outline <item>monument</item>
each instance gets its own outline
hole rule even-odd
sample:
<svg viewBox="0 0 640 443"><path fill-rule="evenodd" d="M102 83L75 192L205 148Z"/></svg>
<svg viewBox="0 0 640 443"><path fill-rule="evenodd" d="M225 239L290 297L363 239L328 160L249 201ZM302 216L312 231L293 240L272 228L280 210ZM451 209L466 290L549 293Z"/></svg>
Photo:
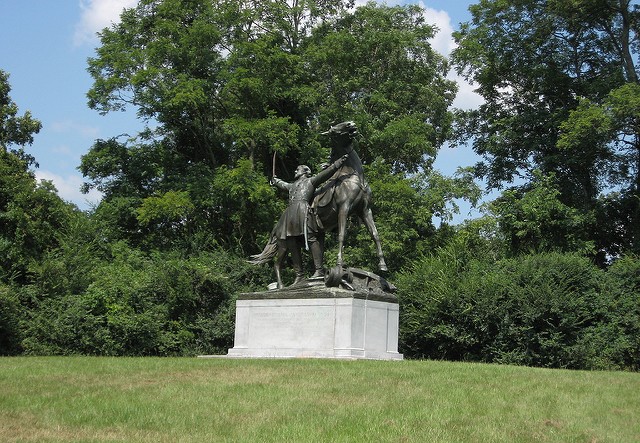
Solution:
<svg viewBox="0 0 640 443"><path fill-rule="evenodd" d="M399 310L394 286L380 276L365 270L344 265L342 253L348 216L352 214L358 215L366 225L376 245L380 270L387 270L378 234L370 207L371 191L365 179L361 162L353 146L358 127L352 122L342 122L323 134L331 138L332 150L329 164L315 176L305 164L297 167L294 182L287 183L274 176L271 184L289 192L289 204L271 233L270 240L260 254L252 256L250 262L258 265L275 259L274 267L277 280L267 291L239 294L236 305L236 320L234 346L227 354L232 357L267 357L280 358L301 357L400 360L404 357L398 351ZM339 247L336 267L328 270L323 268L324 233L337 230ZM285 258L290 252L296 277L292 285L285 288L281 276L281 268ZM316 272L309 278L304 278L301 251L303 246L311 251Z"/></svg>

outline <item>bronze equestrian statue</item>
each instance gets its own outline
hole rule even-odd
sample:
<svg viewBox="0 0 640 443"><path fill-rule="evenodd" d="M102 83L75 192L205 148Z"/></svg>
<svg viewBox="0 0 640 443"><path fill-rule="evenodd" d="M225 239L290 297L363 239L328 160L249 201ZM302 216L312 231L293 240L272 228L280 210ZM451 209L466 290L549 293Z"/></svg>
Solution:
<svg viewBox="0 0 640 443"><path fill-rule="evenodd" d="M319 190L311 206L316 209L319 220L319 227L325 231L337 230L338 236L338 249L337 266L343 266L343 248L348 217L352 214L356 214L365 224L375 243L379 262L378 266L380 271L386 271L387 267L385 262L380 240L370 207L372 195L371 190L364 176L362 163L354 148L354 141L358 133L356 124L350 120L333 126L322 134L330 137L332 142L330 162L347 154L347 160Z"/></svg>
<svg viewBox="0 0 640 443"><path fill-rule="evenodd" d="M274 267L278 290L284 287L281 278L281 268L287 253L291 251L294 270L296 274L295 285L303 279L301 248L303 241L311 250L315 268L314 277L320 277L324 271L323 266L323 232L338 230L338 247L337 268L343 268L343 248L348 218L351 214L356 214L366 225L375 243L381 272L387 270L378 233L370 207L371 197L371 190L364 176L362 163L354 148L354 140L358 133L354 122L348 121L333 126L322 134L329 136L332 142L331 165L313 177L308 166L301 165L296 169L295 182L287 183L274 176L272 184L289 192L289 205L272 231L270 240L260 254L251 256L250 263L257 264L265 263L277 255ZM315 188L324 182L321 188Z"/></svg>

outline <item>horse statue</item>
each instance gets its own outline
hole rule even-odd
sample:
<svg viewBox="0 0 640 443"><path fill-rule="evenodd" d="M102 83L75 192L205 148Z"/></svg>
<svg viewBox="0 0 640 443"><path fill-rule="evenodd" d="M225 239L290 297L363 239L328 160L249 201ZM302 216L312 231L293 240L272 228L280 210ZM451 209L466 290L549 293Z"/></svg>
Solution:
<svg viewBox="0 0 640 443"><path fill-rule="evenodd" d="M338 238L338 248L337 267L343 267L343 248L348 218L351 214L355 214L363 221L375 243L379 262L378 266L381 271L387 271L379 236L370 207L372 192L364 176L362 163L354 148L354 140L358 133L356 124L352 121L347 121L335 125L322 134L330 137L332 142L332 149L330 157L330 163L335 161L346 154L347 158L343 164L324 184L316 193L312 206L317 211L319 228L327 232L337 230Z"/></svg>
<svg viewBox="0 0 640 443"><path fill-rule="evenodd" d="M360 277L365 274L371 280L366 272L355 268L343 269L343 248L348 217L352 214L356 214L363 220L375 242L381 271L387 270L378 233L369 204L371 200L371 190L365 179L361 160L353 148L354 140L358 132L355 123L349 121L332 126L329 131L322 133L331 137L333 144L329 167L310 179L324 184L308 197L313 196L309 216L316 215L315 221L319 230L324 232L337 230L339 246L337 264L324 278L325 284L332 287L341 284L354 289L349 283L354 272ZM292 238L282 239L278 232L278 224L272 231L268 242L261 253L251 256L248 262L256 265L268 262L275 257L274 268L277 280L275 288L280 289L284 288L281 276L281 270L285 259L290 251L294 264L301 261L299 247L295 242L301 240ZM316 257L312 247L316 268L322 261L323 250L319 251L320 258ZM297 275L293 287L300 281L301 276ZM382 286L385 291L390 290L386 282ZM350 276L343 279L345 273ZM301 268L299 262L295 267ZM381 277L375 277L382 282ZM297 274L302 270L298 269Z"/></svg>

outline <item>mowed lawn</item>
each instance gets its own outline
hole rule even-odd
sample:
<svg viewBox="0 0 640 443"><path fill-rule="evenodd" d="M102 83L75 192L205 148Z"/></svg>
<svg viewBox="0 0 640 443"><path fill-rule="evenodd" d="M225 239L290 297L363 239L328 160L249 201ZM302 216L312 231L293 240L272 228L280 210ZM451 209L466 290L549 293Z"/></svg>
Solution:
<svg viewBox="0 0 640 443"><path fill-rule="evenodd" d="M276 360L170 358L37 357L0 357L0 442L282 442L640 442L640 373L567 371L507 366L427 361L378 362L300 359Z"/></svg>

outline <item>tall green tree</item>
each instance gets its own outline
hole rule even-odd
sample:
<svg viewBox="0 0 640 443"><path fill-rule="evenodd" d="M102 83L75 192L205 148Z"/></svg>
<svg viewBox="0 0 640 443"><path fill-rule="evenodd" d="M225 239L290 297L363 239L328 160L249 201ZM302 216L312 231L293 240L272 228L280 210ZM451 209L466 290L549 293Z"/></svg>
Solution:
<svg viewBox="0 0 640 443"><path fill-rule="evenodd" d="M560 126L562 132L558 141L559 149L569 152L580 151L580 146L590 146L593 151L598 153L598 159L594 163L593 176L602 181L612 191L597 199L595 212L600 222L597 230L599 237L605 239L610 253L617 255L625 251L640 252L640 83L626 83L612 90L601 100L597 101L583 98L578 106Z"/></svg>
<svg viewBox="0 0 640 443"><path fill-rule="evenodd" d="M585 214L577 209L564 204L559 198L560 192L557 188L553 176L543 176L538 172L534 172L534 177L529 187L504 191L501 196L488 205L490 211L498 221L501 232L505 235L506 245L512 255L539 253L547 251L577 251L588 254L593 253L594 243L587 238L588 227L591 222L590 213Z"/></svg>
<svg viewBox="0 0 640 443"><path fill-rule="evenodd" d="M18 116L18 107L13 101L10 96L11 87L9 81L9 74L4 71L0 70L0 149L5 152L12 152L24 160L30 165L35 163L35 158L24 151L25 146L33 144L33 136L39 132L41 128L41 122L33 118L30 112L26 111L23 116Z"/></svg>
<svg viewBox="0 0 640 443"><path fill-rule="evenodd" d="M56 234L66 223L72 212L72 208L60 199L52 183L45 181L38 183L29 167L35 163L35 158L25 151L25 147L33 142L33 137L41 129L41 123L32 117L28 111L21 116L18 115L18 108L9 95L10 87L8 74L0 69L0 282L12 282L23 283L28 281L29 268L32 262L39 259L50 249L56 246Z"/></svg>
<svg viewBox="0 0 640 443"><path fill-rule="evenodd" d="M632 100L638 80L636 61L639 41L638 30L639 7L628 0L578 0L564 1L520 0L516 1L482 0L469 8L473 18L455 34L460 47L454 53L454 60L459 71L476 84L485 102L478 110L466 114L461 132L472 140L474 150L485 159L477 166L477 174L486 177L491 187L498 187L517 179L531 180L535 170L554 175L559 185L561 202L584 212L593 212L595 220L618 214L615 221L609 219L606 224L622 230L624 237L632 234L639 222L637 209L638 191L638 127L633 125ZM590 234L599 248L615 252L619 242L604 234L605 224L597 224L591 228ZM620 197L610 196L603 201L602 196L618 186L622 189ZM612 105L614 97L625 93L626 104ZM596 112L608 114L605 130ZM637 236L630 243L633 250L639 247ZM620 211L613 209L621 205L627 209Z"/></svg>
<svg viewBox="0 0 640 443"><path fill-rule="evenodd" d="M0 70L0 356L22 352L22 326L32 308L38 304L38 300L53 294L60 287L73 285L85 277L78 267L69 267L64 270L43 264L54 262L53 257L64 245L67 229L72 229L72 223L87 221L86 216L70 204L63 201L58 195L53 183L45 181L38 182L30 167L36 163L35 158L24 150L41 128L40 122L34 119L28 111L19 117L18 108L9 95L10 87L8 74ZM77 250L68 255L77 265L82 262ZM31 289L23 291L29 284Z"/></svg>
<svg viewBox="0 0 640 443"><path fill-rule="evenodd" d="M429 40L435 35L436 27L427 23L424 10L418 6L390 7L370 3L334 21L325 23L316 30L308 48L312 71L316 72L313 88L319 95L318 120L325 125L333 119L343 120L350 119L355 120L363 136L359 148L359 154L365 163L381 156L396 171L408 172L429 171L439 148L451 135L452 114L449 110L457 90L455 83L445 78L449 68L446 59L432 49Z"/></svg>
<svg viewBox="0 0 640 443"><path fill-rule="evenodd" d="M35 177L25 166L25 162L13 153L0 152L0 281L8 282L25 283L30 280L30 266L41 259L47 251L55 248L58 243L57 235L66 226L76 209L61 199L52 183L47 181L37 183Z"/></svg>
<svg viewBox="0 0 640 443"><path fill-rule="evenodd" d="M135 8L124 11L120 23L101 32L101 44L88 66L95 83L88 94L90 107L104 113L132 107L153 127L132 140L118 138L99 140L82 160L81 169L87 180L85 189L98 188L106 194L98 212L111 227L108 231L137 242L157 227L185 236L214 237L221 245L237 247L245 253L256 249L262 233L268 232L281 206L265 202L276 198L266 185L275 159L278 174L286 179L297 163L306 163L314 168L327 158L328 148L319 133L334 121L350 119L357 121L363 135L358 151L366 164L383 157L396 173L428 172L439 147L451 134L452 114L448 111L457 87L446 78L447 61L432 50L428 42L436 29L425 22L424 11L416 6L390 7L371 4L348 11L349 2L334 0L310 0L291 2L141 0ZM164 204L178 198L184 211L177 215Z"/></svg>
<svg viewBox="0 0 640 443"><path fill-rule="evenodd" d="M85 190L95 187L106 193L105 206L119 200L120 215L114 219L127 238L135 240L137 233L146 230L132 216L144 205L148 207L171 192L187 193L192 207L190 223L206 230L215 227L212 233L223 246L235 245L235 239L242 238L241 249L255 249L256 232L268 231L276 213L267 214L268 222L261 220L242 226L242 232L231 231L227 227L235 222L225 217L229 211L221 211L228 196L239 193L232 190L211 189L221 182L216 177L248 158L263 175L257 178L263 187L267 185L266 175L273 151L278 151L281 159L287 160L286 154L302 145L299 127L304 120L295 103L295 85L302 80L292 72L301 72L298 42L306 35L311 24L340 7L343 2L302 2L286 9L281 2L199 1L186 2L167 0L163 1L140 1L137 7L124 12L120 23L102 33L102 43L95 58L89 60L89 71L96 81L89 94L89 106L103 113L134 106L141 117L156 125L156 129L143 132L136 140L99 140L82 161L81 170L88 179ZM247 219L258 210L260 190L257 195L247 196L246 213L240 216ZM286 165L292 170L293 158L300 158L299 152L291 155Z"/></svg>

